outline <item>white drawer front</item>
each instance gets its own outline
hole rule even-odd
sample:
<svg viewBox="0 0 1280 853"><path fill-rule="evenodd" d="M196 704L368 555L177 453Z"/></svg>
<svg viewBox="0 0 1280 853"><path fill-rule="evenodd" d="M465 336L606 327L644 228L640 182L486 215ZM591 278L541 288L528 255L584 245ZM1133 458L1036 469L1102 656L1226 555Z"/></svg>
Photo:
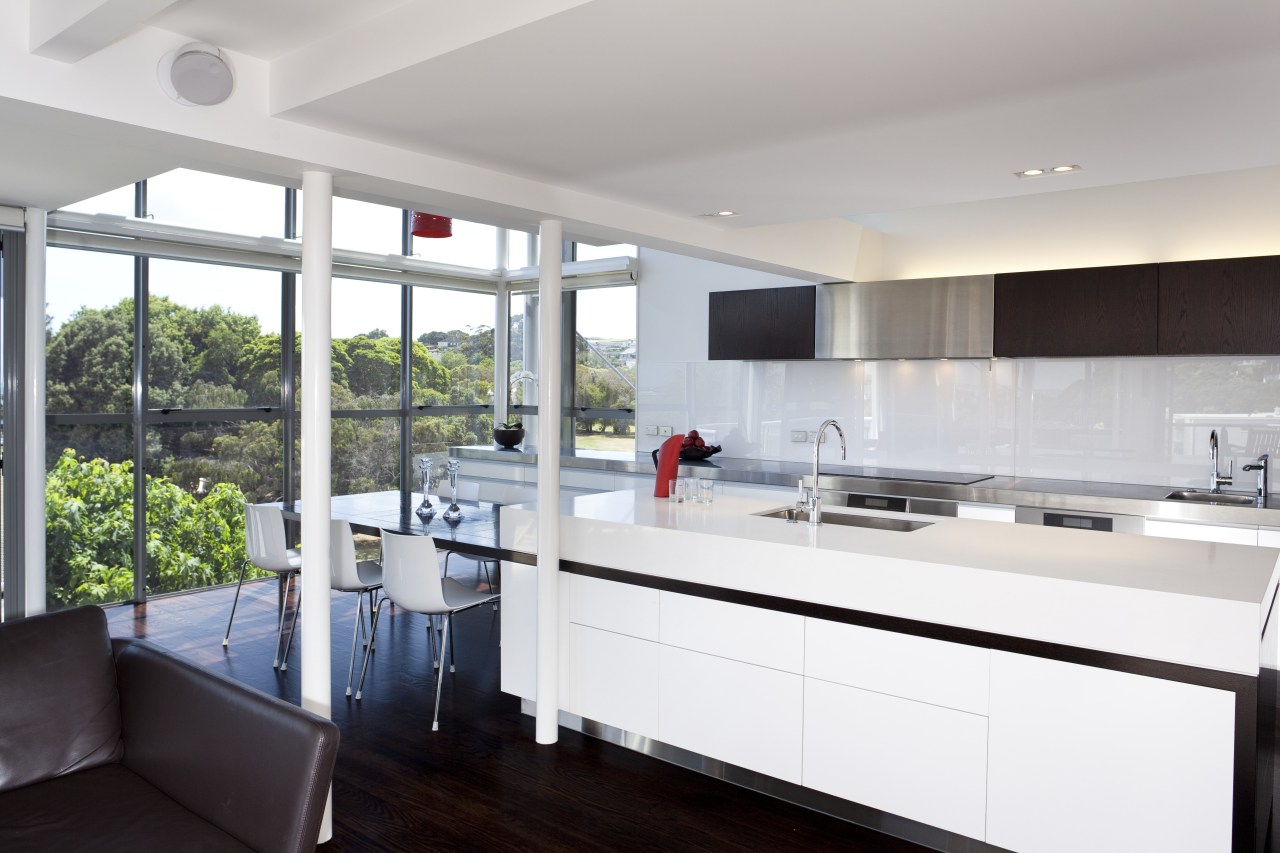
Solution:
<svg viewBox="0 0 1280 853"><path fill-rule="evenodd" d="M805 675L837 683L979 714L987 714L990 659L990 652L986 649L810 618L806 622L805 653Z"/></svg>
<svg viewBox="0 0 1280 853"><path fill-rule="evenodd" d="M988 841L1001 847L1028 853L1126 853L1149 850L1164 853L1226 853L1231 849L1232 821L1234 694L1217 689L1001 652L993 652L989 730Z"/></svg>
<svg viewBox="0 0 1280 853"><path fill-rule="evenodd" d="M804 657L804 617L795 615L663 591L661 595L661 624L660 641L665 645L675 646L794 673L802 673Z"/></svg>
<svg viewBox="0 0 1280 853"><path fill-rule="evenodd" d="M568 671L562 680L568 683L567 695L562 695L561 707L571 713L655 739L658 735L658 682L659 646L655 643L575 624L569 627Z"/></svg>
<svg viewBox="0 0 1280 853"><path fill-rule="evenodd" d="M658 640L659 624L659 594L658 590L581 575L574 575L570 595L570 621L576 623L653 641Z"/></svg>
<svg viewBox="0 0 1280 853"><path fill-rule="evenodd" d="M661 651L659 701L659 739L665 743L798 784L801 780L801 758L803 711L803 677L793 674L663 645Z"/></svg>
<svg viewBox="0 0 1280 853"><path fill-rule="evenodd" d="M986 717L812 679L805 679L804 786L980 840L985 834L987 724Z"/></svg>
<svg viewBox="0 0 1280 853"><path fill-rule="evenodd" d="M1157 519L1147 519L1145 523L1145 535L1233 544L1258 545L1258 527L1175 522Z"/></svg>

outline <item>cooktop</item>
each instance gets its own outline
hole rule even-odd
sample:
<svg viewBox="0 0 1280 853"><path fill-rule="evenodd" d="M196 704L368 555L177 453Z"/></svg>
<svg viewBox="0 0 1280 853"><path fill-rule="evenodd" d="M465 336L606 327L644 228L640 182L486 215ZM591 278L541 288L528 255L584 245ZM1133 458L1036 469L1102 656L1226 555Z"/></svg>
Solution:
<svg viewBox="0 0 1280 853"><path fill-rule="evenodd" d="M957 473L933 471L922 471L880 467L823 465L820 469L821 474L836 476L890 480L900 480L958 485L967 485L991 478L991 476L978 473Z"/></svg>

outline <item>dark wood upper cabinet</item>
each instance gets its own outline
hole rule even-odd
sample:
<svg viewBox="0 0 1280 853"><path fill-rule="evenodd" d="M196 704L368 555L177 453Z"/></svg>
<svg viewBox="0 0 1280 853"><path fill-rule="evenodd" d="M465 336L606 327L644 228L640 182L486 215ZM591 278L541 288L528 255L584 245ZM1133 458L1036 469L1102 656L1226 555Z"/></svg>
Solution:
<svg viewBox="0 0 1280 853"><path fill-rule="evenodd" d="M709 308L708 355L709 360L770 360L813 359L815 354L816 286L789 287L733 291L710 292Z"/></svg>
<svg viewBox="0 0 1280 853"><path fill-rule="evenodd" d="M1157 322L1158 276L1156 264L1135 265L998 274L995 278L994 355L1001 357L1062 357L1155 355L1157 351Z"/></svg>
<svg viewBox="0 0 1280 853"><path fill-rule="evenodd" d="M1158 348L1161 355L1243 354L1280 354L1280 256L1163 263L1159 264L1159 307Z"/></svg>

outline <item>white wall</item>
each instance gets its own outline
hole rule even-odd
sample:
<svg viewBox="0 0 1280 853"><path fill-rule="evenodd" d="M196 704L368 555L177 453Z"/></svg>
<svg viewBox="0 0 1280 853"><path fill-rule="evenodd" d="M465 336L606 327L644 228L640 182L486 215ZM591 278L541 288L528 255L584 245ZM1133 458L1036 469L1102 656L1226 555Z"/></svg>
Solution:
<svg viewBox="0 0 1280 853"><path fill-rule="evenodd" d="M812 445L789 441L794 430L813 430L825 417L840 419L850 440L847 464L1162 485L1203 485L1208 467L1208 431L1216 428L1236 466L1270 449L1280 450L1280 358L1134 358L843 362L710 362L706 359L707 293L720 290L797 285L805 282L642 249L638 326L638 450L647 452L662 441L644 434L646 425L668 425L680 432L696 427L729 456L770 460L806 461ZM1054 194L1058 220L1039 202L1016 214L1018 199L967 206L959 219L928 210L891 218L883 250L887 269L923 276L1280 253L1280 169L1261 169L1144 185ZM1235 489L1251 489L1254 475L1237 473Z"/></svg>

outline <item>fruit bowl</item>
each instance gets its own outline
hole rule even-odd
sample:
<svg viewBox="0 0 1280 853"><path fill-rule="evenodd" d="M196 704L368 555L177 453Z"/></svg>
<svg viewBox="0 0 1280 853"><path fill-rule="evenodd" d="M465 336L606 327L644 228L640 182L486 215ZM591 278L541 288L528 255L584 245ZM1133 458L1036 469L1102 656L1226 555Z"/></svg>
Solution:
<svg viewBox="0 0 1280 853"><path fill-rule="evenodd" d="M695 447L686 447L681 449L680 454L680 459L688 461L694 461L705 460L716 453L720 452L722 448L718 445L707 445L701 448Z"/></svg>

